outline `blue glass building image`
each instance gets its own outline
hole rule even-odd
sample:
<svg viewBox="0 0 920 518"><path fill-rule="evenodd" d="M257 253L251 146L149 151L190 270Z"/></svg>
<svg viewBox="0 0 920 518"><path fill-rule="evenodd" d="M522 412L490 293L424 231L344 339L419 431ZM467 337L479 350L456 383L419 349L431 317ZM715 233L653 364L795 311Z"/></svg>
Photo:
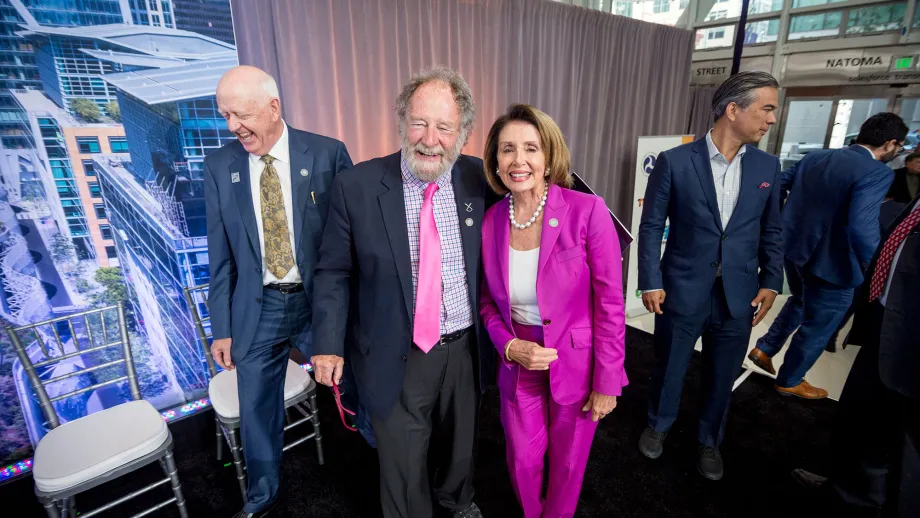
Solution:
<svg viewBox="0 0 920 518"><path fill-rule="evenodd" d="M224 72L237 64L236 56L155 70L145 70L105 76L106 82L117 90L131 159L130 164L99 158L96 168L110 224L114 232L118 257L127 282L139 329L143 329L152 350L167 351L173 362L176 379L190 400L206 393L208 379L203 355L183 293L184 288L209 282L203 183L203 160L206 153L236 139L218 112L214 95L217 82Z"/></svg>

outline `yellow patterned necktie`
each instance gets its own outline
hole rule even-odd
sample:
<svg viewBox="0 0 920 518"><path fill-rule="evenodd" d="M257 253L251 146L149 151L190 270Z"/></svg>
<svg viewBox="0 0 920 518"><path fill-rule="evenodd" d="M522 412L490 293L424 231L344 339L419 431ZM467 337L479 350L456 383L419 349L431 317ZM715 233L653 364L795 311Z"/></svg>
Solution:
<svg viewBox="0 0 920 518"><path fill-rule="evenodd" d="M273 164L275 158L269 155L265 155L260 158L266 164L260 179L260 191L261 209L263 229L265 261L270 272L279 280L283 279L294 265L287 220L279 176Z"/></svg>

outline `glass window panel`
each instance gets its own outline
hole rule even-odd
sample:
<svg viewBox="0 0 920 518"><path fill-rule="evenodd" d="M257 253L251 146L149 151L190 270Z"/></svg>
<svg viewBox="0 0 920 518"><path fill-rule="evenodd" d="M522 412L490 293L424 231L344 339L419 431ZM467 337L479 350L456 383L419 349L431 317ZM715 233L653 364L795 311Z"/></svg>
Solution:
<svg viewBox="0 0 920 518"><path fill-rule="evenodd" d="M833 101L828 99L820 100L796 101L789 102L780 154L783 169L795 163L809 152L824 149L824 144L833 105Z"/></svg>
<svg viewBox="0 0 920 518"><path fill-rule="evenodd" d="M851 34L897 30L902 27L906 9L905 3L863 7L850 10L849 15L846 33Z"/></svg>
<svg viewBox="0 0 920 518"><path fill-rule="evenodd" d="M91 153L100 153L101 151L100 145L98 137L77 137L77 142L80 153L90 154Z"/></svg>
<svg viewBox="0 0 920 518"><path fill-rule="evenodd" d="M83 160L82 162L84 170L85 176L96 176L95 166L93 160Z"/></svg>
<svg viewBox="0 0 920 518"><path fill-rule="evenodd" d="M674 26L688 6L687 0L613 0L609 7L605 4L603 8L604 11L631 18L648 22Z"/></svg>
<svg viewBox="0 0 920 518"><path fill-rule="evenodd" d="M777 41L780 23L780 19L773 19L749 23L746 26L744 45L774 42Z"/></svg>
<svg viewBox="0 0 920 518"><path fill-rule="evenodd" d="M842 12L830 12L826 13L811 14L794 16L791 19L789 38L791 40L799 39L816 38L835 36L839 34L842 17Z"/></svg>
<svg viewBox="0 0 920 518"><path fill-rule="evenodd" d="M819 5L823 5L844 2L848 0L793 0L793 8L807 7Z"/></svg>
<svg viewBox="0 0 920 518"><path fill-rule="evenodd" d="M702 21L708 21L729 18L735 18L740 16L743 5L743 0L725 0L713 3L708 13L703 16ZM781 11L783 6L783 0L750 0L748 10L748 14L760 14Z"/></svg>
<svg viewBox="0 0 920 518"><path fill-rule="evenodd" d="M88 185L90 192L93 197L101 197L101 190L98 182L89 182Z"/></svg>
<svg viewBox="0 0 920 518"><path fill-rule="evenodd" d="M728 47L734 44L734 39L735 25L723 26L697 30L696 37L696 42L695 49L698 50Z"/></svg>

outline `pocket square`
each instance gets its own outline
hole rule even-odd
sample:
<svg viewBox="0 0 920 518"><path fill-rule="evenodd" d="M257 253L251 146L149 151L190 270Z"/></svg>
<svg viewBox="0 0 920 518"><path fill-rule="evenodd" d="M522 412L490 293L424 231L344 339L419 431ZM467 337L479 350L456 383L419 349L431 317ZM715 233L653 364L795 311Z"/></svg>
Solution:
<svg viewBox="0 0 920 518"><path fill-rule="evenodd" d="M771 186L771 184L766 182L763 182L759 187L760 189L767 188Z"/></svg>

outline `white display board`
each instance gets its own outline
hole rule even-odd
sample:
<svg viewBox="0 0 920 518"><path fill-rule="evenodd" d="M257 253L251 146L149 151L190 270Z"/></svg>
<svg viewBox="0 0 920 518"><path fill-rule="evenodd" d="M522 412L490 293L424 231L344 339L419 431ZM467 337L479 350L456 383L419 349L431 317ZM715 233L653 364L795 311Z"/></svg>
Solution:
<svg viewBox="0 0 920 518"><path fill-rule="evenodd" d="M693 135L670 136L639 137L638 141L633 200L631 235L638 237L644 196L648 182L649 175L654 168L656 159L660 153L686 143L693 142ZM629 258L627 280L626 314L628 319L648 312L641 302L641 293L638 288L638 246L631 246L629 250ZM662 238L662 252L667 240L669 228L667 224Z"/></svg>

